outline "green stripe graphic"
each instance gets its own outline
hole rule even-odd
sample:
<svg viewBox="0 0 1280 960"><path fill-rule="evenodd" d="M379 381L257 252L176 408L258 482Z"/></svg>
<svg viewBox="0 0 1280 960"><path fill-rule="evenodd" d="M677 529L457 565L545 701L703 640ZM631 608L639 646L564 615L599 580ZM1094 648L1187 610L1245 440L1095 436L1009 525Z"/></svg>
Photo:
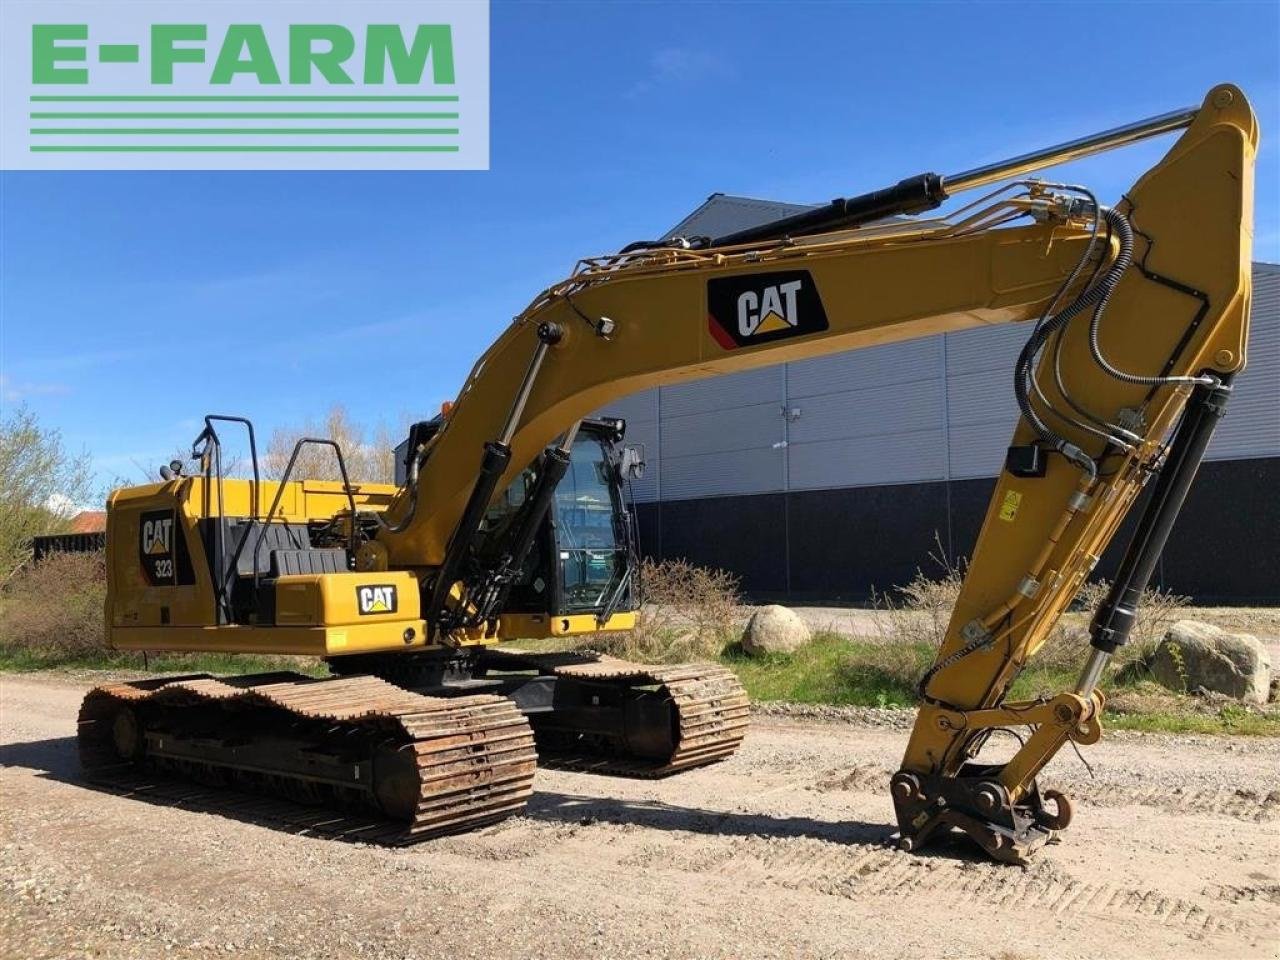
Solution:
<svg viewBox="0 0 1280 960"><path fill-rule="evenodd" d="M144 128L31 128L29 132L34 135L166 135L170 134L191 135L315 135L449 135L459 133L459 128L376 128L372 127L350 128L178 128L165 127Z"/></svg>
<svg viewBox="0 0 1280 960"><path fill-rule="evenodd" d="M30 147L30 152L372 152L460 152L457 145L322 145L318 146L306 145L34 145Z"/></svg>
<svg viewBox="0 0 1280 960"><path fill-rule="evenodd" d="M292 112L265 112L251 111L229 112L108 112L33 112L29 114L30 119L352 119L458 119L459 114L455 112L330 112L314 111Z"/></svg>
<svg viewBox="0 0 1280 960"><path fill-rule="evenodd" d="M32 95L29 99L33 102L458 102L459 96L397 95Z"/></svg>

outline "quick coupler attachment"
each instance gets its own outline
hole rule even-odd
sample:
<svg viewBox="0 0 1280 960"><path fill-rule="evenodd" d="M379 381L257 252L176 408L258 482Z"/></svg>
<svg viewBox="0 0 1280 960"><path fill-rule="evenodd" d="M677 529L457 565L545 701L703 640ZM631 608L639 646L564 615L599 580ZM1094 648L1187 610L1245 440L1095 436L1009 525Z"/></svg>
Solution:
<svg viewBox="0 0 1280 960"><path fill-rule="evenodd" d="M955 827L968 835L994 860L1011 864L1023 864L1032 853L1070 824L1074 806L1058 791L1048 790L1042 794L1034 781L1017 801L1011 800L1008 790L999 780L1004 766L966 763L955 777L925 776L906 770L899 771L890 782L899 830L897 842L900 849L915 853L928 843L946 835Z"/></svg>

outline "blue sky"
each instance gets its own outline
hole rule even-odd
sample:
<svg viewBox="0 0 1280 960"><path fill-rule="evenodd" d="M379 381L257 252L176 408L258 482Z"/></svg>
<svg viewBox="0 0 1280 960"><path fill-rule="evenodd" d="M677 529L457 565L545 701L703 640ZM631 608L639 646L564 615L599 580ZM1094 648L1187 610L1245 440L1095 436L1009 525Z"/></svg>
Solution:
<svg viewBox="0 0 1280 960"><path fill-rule="evenodd" d="M538 290L567 273L576 259L663 232L715 191L803 202L857 193L927 170L947 173L1194 102L1216 81L1236 81L1250 95L1263 127L1256 209L1256 257L1280 261L1280 118L1280 6L1273 2L1084 4L494 3L492 10L492 153L488 173L7 173L0 176L3 257L0 403L26 403L73 448L92 452L101 484L118 475L139 482L138 462L152 466L190 440L204 411L249 414L264 434L341 404L366 425L432 413L455 392L474 359ZM1165 139L1061 169L1111 200L1168 147Z"/></svg>

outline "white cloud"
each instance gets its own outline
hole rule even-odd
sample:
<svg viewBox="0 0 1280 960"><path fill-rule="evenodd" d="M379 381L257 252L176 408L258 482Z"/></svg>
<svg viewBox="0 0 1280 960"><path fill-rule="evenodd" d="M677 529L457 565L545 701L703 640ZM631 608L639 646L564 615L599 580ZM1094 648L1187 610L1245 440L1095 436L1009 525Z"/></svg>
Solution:
<svg viewBox="0 0 1280 960"><path fill-rule="evenodd" d="M0 373L0 395L6 402L17 403L31 397L63 395L70 392L70 388L64 384L58 383L16 382L7 376Z"/></svg>
<svg viewBox="0 0 1280 960"><path fill-rule="evenodd" d="M731 78L734 72L730 64L717 54L709 50L684 47L663 47L650 56L648 76L634 84L627 92L630 97L642 96L660 88L678 86Z"/></svg>
<svg viewBox="0 0 1280 960"><path fill-rule="evenodd" d="M91 505L79 504L69 497L60 493L54 493L45 500L44 507L51 512L61 517L70 518L82 512L97 509Z"/></svg>

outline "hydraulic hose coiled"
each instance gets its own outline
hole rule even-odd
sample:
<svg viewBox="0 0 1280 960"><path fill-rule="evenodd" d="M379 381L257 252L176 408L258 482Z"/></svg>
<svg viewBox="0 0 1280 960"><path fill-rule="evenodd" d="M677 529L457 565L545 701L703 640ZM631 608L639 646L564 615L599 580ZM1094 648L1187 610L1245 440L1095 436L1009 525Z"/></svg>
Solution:
<svg viewBox="0 0 1280 960"><path fill-rule="evenodd" d="M1101 214L1110 226L1116 220L1125 224L1125 232L1121 232L1121 248L1119 254L1101 278L1077 296L1072 302L1040 324L1024 346L1015 365L1015 397L1022 415L1035 431L1041 441L1064 453L1079 450L1050 427L1033 407L1030 398L1034 362L1047 340L1090 307L1104 309L1121 277L1132 263L1133 245L1133 233L1122 216L1111 208L1102 208Z"/></svg>
<svg viewBox="0 0 1280 960"><path fill-rule="evenodd" d="M1216 378L1205 376L1146 376L1122 371L1110 363L1102 353L1099 338L1100 321L1113 292L1113 287L1106 290L1096 305L1089 326L1089 347L1093 358L1102 370L1112 377L1122 382L1138 385L1159 385L1175 383L1186 383L1209 386L1218 382ZM1111 208L1104 208L1103 215L1109 226L1119 236L1120 250L1116 262L1117 266L1123 263L1122 273L1133 262L1134 232L1127 218Z"/></svg>
<svg viewBox="0 0 1280 960"><path fill-rule="evenodd" d="M1212 382L1208 377L1174 377L1137 375L1119 369L1109 362L1102 352L1099 338L1100 322L1121 278L1134 263L1134 231L1124 215L1112 208L1104 207L1099 211L1108 228L1119 239L1119 248L1115 259L1102 276L1080 293L1071 303L1039 324L1021 351L1015 366L1015 395L1020 411L1041 441L1083 466L1087 456L1048 425L1031 403L1035 361L1041 350L1050 339L1086 310L1092 310L1088 338L1091 355L1100 368L1110 376L1123 382L1141 385L1158 385L1172 383L1206 384Z"/></svg>

